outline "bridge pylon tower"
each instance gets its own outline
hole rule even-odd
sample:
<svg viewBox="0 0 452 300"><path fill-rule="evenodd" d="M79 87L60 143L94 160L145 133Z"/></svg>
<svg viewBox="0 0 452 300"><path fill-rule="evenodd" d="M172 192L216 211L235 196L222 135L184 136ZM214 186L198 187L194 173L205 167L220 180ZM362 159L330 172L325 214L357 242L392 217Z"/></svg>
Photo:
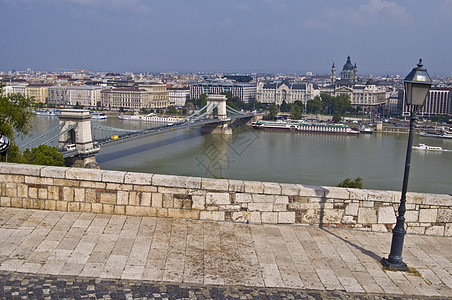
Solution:
<svg viewBox="0 0 452 300"><path fill-rule="evenodd" d="M100 169L95 157L100 148L94 145L91 128L91 116L89 110L77 109L63 109L58 116L60 120L60 124L64 124L60 132L66 132L60 135L59 140L58 147L64 150L65 161L65 165L72 167L91 168Z"/></svg>
<svg viewBox="0 0 452 300"><path fill-rule="evenodd" d="M209 124L202 126L202 133L219 134L232 134L232 129L229 125L230 121L227 116L227 108L226 103L227 99L226 95L214 94L209 94L207 98L207 110L211 113L207 114L207 118L213 118L217 117L220 121L217 123ZM215 107L216 105L216 109L211 109Z"/></svg>

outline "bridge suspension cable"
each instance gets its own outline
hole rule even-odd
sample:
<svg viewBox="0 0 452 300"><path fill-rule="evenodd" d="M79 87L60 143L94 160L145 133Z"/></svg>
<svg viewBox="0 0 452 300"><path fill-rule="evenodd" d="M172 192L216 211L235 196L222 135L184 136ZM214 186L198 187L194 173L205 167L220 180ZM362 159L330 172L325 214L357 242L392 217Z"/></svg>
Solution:
<svg viewBox="0 0 452 300"><path fill-rule="evenodd" d="M48 131L41 135L29 142L19 147L20 150L25 149L31 145L39 144L38 143L39 140L48 135L58 130L59 132L64 125L64 123L61 123ZM45 144L51 140L54 140L53 139L52 137L49 141L48 139L45 143L39 143L40 144ZM62 134L59 134L55 136L58 137Z"/></svg>
<svg viewBox="0 0 452 300"><path fill-rule="evenodd" d="M94 128L109 131L117 132L121 132L132 133L142 131L140 130L128 129L124 129L112 127L104 125L97 123L92 122L91 125Z"/></svg>

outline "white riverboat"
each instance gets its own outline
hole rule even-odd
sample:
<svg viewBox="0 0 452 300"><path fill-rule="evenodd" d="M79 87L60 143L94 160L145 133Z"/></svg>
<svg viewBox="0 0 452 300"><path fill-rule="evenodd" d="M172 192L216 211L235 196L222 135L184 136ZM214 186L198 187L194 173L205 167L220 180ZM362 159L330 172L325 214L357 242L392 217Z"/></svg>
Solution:
<svg viewBox="0 0 452 300"><path fill-rule="evenodd" d="M183 118L173 117L163 117L152 115L119 115L118 118L122 120L139 121L155 122L168 123L176 123L180 122L184 119Z"/></svg>
<svg viewBox="0 0 452 300"><path fill-rule="evenodd" d="M90 112L91 118L94 119L106 119L108 118L106 114L105 113L95 112Z"/></svg>
<svg viewBox="0 0 452 300"><path fill-rule="evenodd" d="M39 116L55 116L61 114L60 110L48 109L39 109L35 111L35 114Z"/></svg>
<svg viewBox="0 0 452 300"><path fill-rule="evenodd" d="M424 144L419 144L419 146L413 146L412 148L416 150L435 151L447 151L442 148L443 147L435 146L431 146Z"/></svg>
<svg viewBox="0 0 452 300"><path fill-rule="evenodd" d="M265 121L257 121L259 122L254 122L250 125L255 129L278 130L292 131L305 132L317 133L340 134L349 134L351 135L360 134L359 130L355 130L346 125L340 124L332 124L312 123L276 121L277 122Z"/></svg>

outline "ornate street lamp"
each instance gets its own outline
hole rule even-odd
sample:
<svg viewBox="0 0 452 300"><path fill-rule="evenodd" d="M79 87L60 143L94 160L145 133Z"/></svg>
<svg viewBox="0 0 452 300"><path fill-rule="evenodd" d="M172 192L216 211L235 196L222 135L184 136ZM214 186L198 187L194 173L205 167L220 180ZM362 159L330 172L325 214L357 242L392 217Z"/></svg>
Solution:
<svg viewBox="0 0 452 300"><path fill-rule="evenodd" d="M0 161L3 161L3 158L6 162L6 159L7 151L10 145L10 141L8 137L2 133L0 133Z"/></svg>
<svg viewBox="0 0 452 300"><path fill-rule="evenodd" d="M393 234L390 253L388 258L382 258L382 264L389 269L404 271L408 270L407 265L402 261L402 256L404 237L406 233L404 226L406 207L406 196L410 167L413 138L413 131L418 111L424 104L427 95L432 84L432 81L426 70L422 64L422 58L417 65L404 79L406 104L410 106L411 113L408 143L406 155L406 159L403 182L401 197L396 224L392 231Z"/></svg>

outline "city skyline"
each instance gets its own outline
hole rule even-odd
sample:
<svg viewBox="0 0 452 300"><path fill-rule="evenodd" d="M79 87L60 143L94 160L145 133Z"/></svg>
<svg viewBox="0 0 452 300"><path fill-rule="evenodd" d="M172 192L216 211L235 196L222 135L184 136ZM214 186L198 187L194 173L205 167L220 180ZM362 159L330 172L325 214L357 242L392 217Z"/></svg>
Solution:
<svg viewBox="0 0 452 300"><path fill-rule="evenodd" d="M2 38L0 70L25 70L86 69L93 71L138 72L176 72L301 73L329 74L332 63L340 71L348 55L358 68L358 74L393 75L403 75L408 73L421 56L430 75L450 76L452 72L452 61L447 55L452 43L445 35L444 28L451 28L452 0L439 0L428 6L421 0L399 1L368 0L364 1L335 1L329 0L304 3L296 1L272 0L237 1L198 1L192 3L184 1L102 0L70 0L58 1L0 0L0 27L2 31Z"/></svg>

